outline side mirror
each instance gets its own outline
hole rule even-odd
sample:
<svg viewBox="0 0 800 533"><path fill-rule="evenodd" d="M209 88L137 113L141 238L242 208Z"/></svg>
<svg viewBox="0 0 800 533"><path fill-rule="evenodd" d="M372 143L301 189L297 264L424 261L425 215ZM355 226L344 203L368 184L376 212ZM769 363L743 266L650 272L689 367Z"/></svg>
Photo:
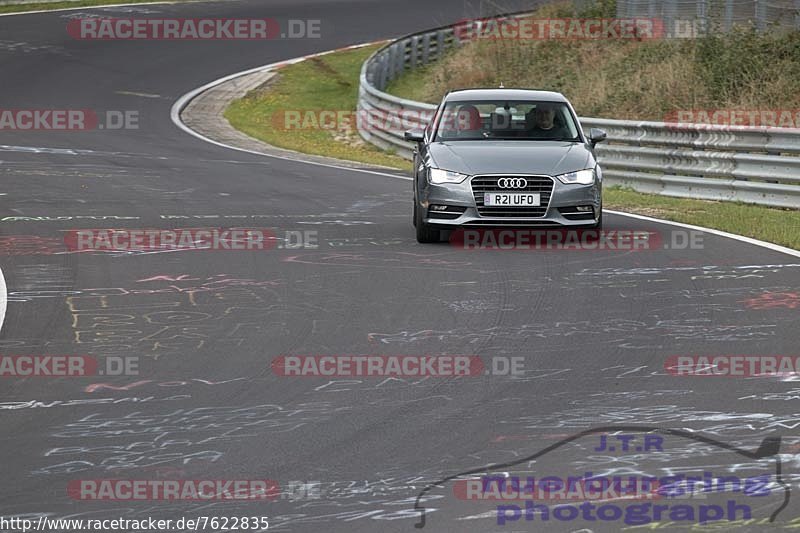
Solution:
<svg viewBox="0 0 800 533"><path fill-rule="evenodd" d="M604 130L596 128L592 128L590 131L589 139L592 146L594 146L599 143L605 141L607 138L607 134Z"/></svg>
<svg viewBox="0 0 800 533"><path fill-rule="evenodd" d="M424 130L410 130L405 132L404 137L406 141L417 142L424 142Z"/></svg>

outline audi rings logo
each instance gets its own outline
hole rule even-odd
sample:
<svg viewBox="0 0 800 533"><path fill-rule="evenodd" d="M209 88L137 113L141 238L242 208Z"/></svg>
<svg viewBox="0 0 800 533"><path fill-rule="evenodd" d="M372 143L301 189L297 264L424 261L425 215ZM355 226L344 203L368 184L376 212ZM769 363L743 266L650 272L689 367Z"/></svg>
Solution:
<svg viewBox="0 0 800 533"><path fill-rule="evenodd" d="M498 187L504 189L523 189L527 187L528 183L527 179L518 177L512 178L500 178L498 181Z"/></svg>

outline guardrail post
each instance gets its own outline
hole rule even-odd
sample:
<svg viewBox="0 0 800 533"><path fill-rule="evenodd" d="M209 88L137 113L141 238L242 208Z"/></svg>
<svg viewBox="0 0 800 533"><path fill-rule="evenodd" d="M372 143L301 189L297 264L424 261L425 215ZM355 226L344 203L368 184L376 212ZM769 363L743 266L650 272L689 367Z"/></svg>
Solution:
<svg viewBox="0 0 800 533"><path fill-rule="evenodd" d="M425 65L429 62L430 58L430 50L431 36L428 32L423 36L421 46L422 46L421 51L421 64Z"/></svg>
<svg viewBox="0 0 800 533"><path fill-rule="evenodd" d="M435 57L437 60L441 58L443 54L445 46L445 34L443 30L439 30L436 35L437 45Z"/></svg>
<svg viewBox="0 0 800 533"><path fill-rule="evenodd" d="M727 33L733 29L733 24L734 0L726 0L725 12L724 17L724 28Z"/></svg>
<svg viewBox="0 0 800 533"><path fill-rule="evenodd" d="M418 59L417 58L418 53L419 37L417 36L413 36L410 41L409 54L409 67L412 71L417 68Z"/></svg>
<svg viewBox="0 0 800 533"><path fill-rule="evenodd" d="M387 50L386 57L386 78L387 84L394 79L394 66L395 62L394 58L395 54L395 45L391 45Z"/></svg>
<svg viewBox="0 0 800 533"><path fill-rule="evenodd" d="M400 43L397 50L395 72L395 77L402 74L405 70L406 66L406 61L407 49L409 42L408 38Z"/></svg>
<svg viewBox="0 0 800 533"><path fill-rule="evenodd" d="M388 81L391 82L396 76L396 68L399 45L395 43L391 47L389 51L388 66L387 70L388 72Z"/></svg>
<svg viewBox="0 0 800 533"><path fill-rule="evenodd" d="M699 0L697 3L697 20L699 24L697 30L699 35L703 35L707 34L708 26L709 28L708 19L708 9L707 0Z"/></svg>
<svg viewBox="0 0 800 533"><path fill-rule="evenodd" d="M388 83L388 63L386 54L380 55L379 62L378 75L377 77L379 86L377 87L381 90L385 90Z"/></svg>
<svg viewBox="0 0 800 533"><path fill-rule="evenodd" d="M678 38L679 36L677 30L677 14L674 0L666 0L662 6L663 22L665 26L665 31L668 37L673 38Z"/></svg>
<svg viewBox="0 0 800 533"><path fill-rule="evenodd" d="M795 13L794 22L795 29L796 29L800 30L800 0L794 0Z"/></svg>
<svg viewBox="0 0 800 533"><path fill-rule="evenodd" d="M756 26L757 30L761 32L765 30L766 26L766 3L762 0L754 0L754 6Z"/></svg>

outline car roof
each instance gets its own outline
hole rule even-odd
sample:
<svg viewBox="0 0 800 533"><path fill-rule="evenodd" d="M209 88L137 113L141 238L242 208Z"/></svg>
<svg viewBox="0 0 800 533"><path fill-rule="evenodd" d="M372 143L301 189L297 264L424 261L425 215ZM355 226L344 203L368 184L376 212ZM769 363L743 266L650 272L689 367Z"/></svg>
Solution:
<svg viewBox="0 0 800 533"><path fill-rule="evenodd" d="M495 99L522 100L532 100L568 103L567 99L560 93L555 92L526 89L517 89L481 88L479 89L467 89L452 91L445 96L445 101L493 100Z"/></svg>

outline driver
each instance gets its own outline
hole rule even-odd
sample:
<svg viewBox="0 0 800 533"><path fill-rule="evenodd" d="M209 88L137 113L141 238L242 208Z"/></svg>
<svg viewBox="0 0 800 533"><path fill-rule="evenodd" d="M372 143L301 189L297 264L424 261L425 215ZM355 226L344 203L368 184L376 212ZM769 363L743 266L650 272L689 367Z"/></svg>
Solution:
<svg viewBox="0 0 800 533"><path fill-rule="evenodd" d="M555 125L556 111L556 107L549 103L539 103L534 110L530 111L526 116L526 136L533 138L561 138L569 136L565 128Z"/></svg>

